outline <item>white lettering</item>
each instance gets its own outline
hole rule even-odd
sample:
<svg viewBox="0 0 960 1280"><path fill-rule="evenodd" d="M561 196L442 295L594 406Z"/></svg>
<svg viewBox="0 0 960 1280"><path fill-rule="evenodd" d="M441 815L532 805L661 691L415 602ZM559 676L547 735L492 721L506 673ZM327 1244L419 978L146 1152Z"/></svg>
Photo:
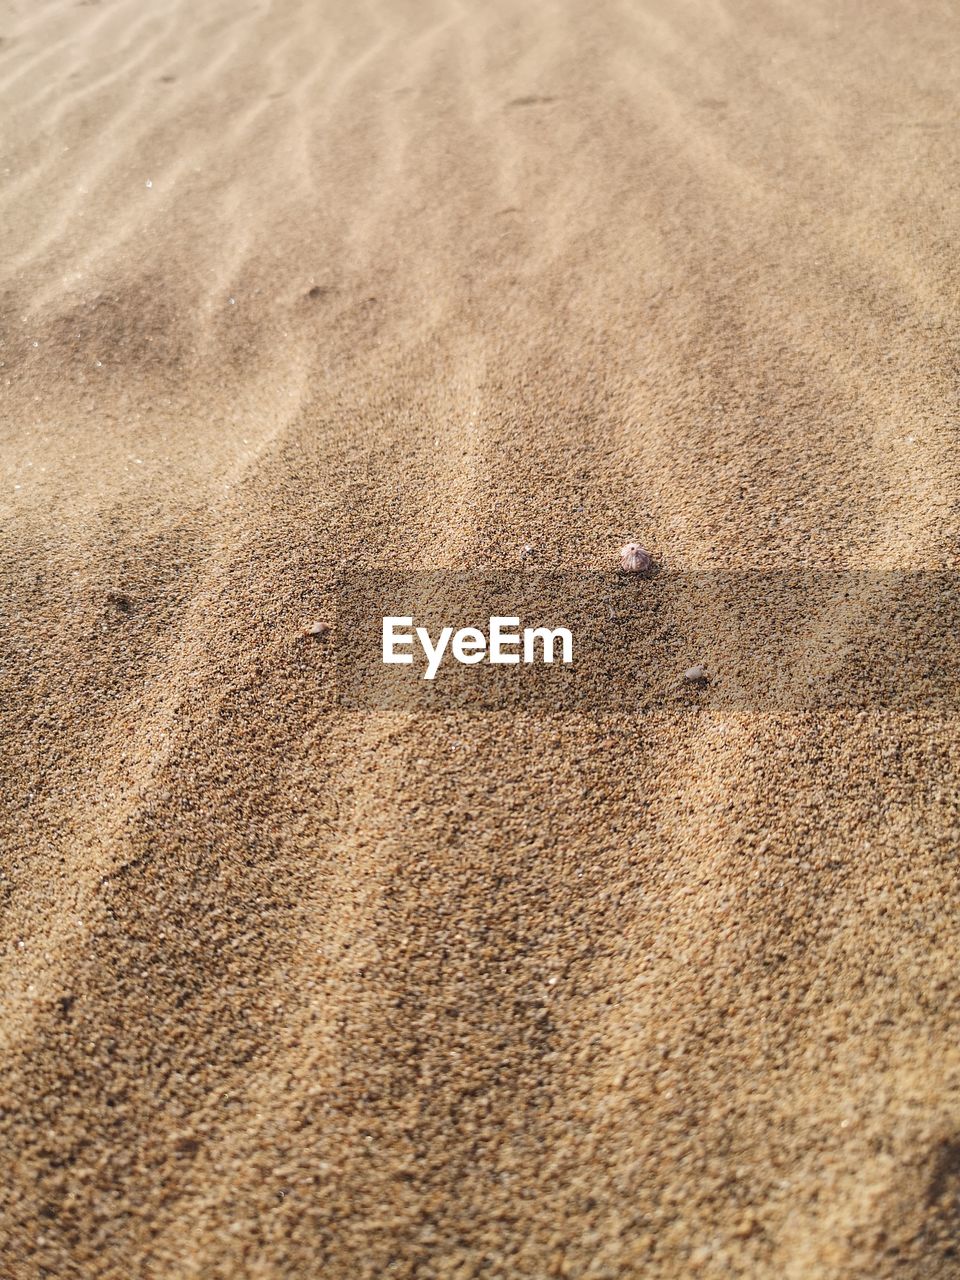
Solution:
<svg viewBox="0 0 960 1280"><path fill-rule="evenodd" d="M468 627L457 631L453 639L451 650L455 659L464 664L471 665L482 661L486 653L486 639L482 631L476 628ZM493 661L492 652L491 648L491 661Z"/></svg>
<svg viewBox="0 0 960 1280"><path fill-rule="evenodd" d="M536 661L534 648L536 640L540 639L543 655L543 662L551 665L554 661L554 643L559 637L561 644L562 660L564 664L572 664L573 641L571 632L565 628L550 630L546 628L526 628L523 634L524 662L529 665Z"/></svg>
<svg viewBox="0 0 960 1280"><path fill-rule="evenodd" d="M448 647L456 662L466 665L475 665L487 659L492 665L534 664L538 662L553 664L557 659L558 647L561 663L571 665L573 661L573 636L567 628L524 628L521 636L518 617L492 616L489 620L489 641L484 631L476 627L464 627L456 631L450 626L442 627L435 644L426 627L417 626L413 631L427 662L423 679L434 680ZM407 616L387 616L382 619L382 663L409 665L414 662L414 654L400 651L413 646L414 635L410 634L414 618ZM522 656L508 650L522 646Z"/></svg>
<svg viewBox="0 0 960 1280"><path fill-rule="evenodd" d="M453 631L452 627L444 627L440 634L437 646L435 648L425 627L416 627L416 634L427 657L428 664L424 679L433 680L439 667L442 657Z"/></svg>
<svg viewBox="0 0 960 1280"><path fill-rule="evenodd" d="M404 654L395 652L397 645L403 645L412 644L412 635L395 634L397 626L412 627L413 617L390 616L383 618L382 641L382 660L384 664L413 664L413 654Z"/></svg>
<svg viewBox="0 0 960 1280"><path fill-rule="evenodd" d="M504 653L502 646L507 645L520 645L520 639L519 634L506 632L503 628L508 627L519 628L520 619L516 617L508 617L492 616L490 620L490 663L495 664L517 664L521 661L519 654Z"/></svg>

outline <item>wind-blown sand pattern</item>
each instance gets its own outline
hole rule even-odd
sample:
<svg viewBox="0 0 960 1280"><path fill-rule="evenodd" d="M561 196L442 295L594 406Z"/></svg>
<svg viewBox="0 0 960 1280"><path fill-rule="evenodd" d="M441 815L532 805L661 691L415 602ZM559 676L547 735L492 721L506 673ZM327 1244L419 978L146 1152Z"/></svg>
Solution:
<svg viewBox="0 0 960 1280"><path fill-rule="evenodd" d="M340 568L512 565L526 543L556 569L613 567L621 543L637 537L677 569L832 565L904 573L958 565L959 16L950 5L704 0L374 0L350 5L311 0L6 0L0 7L0 224L2 887L0 1276L73 1278L369 1278L952 1277L960 1275L960 1104L957 717L953 709L844 708L788 716L724 704L721 686L642 716L349 712L336 705L328 646L301 637L303 625L329 615ZM808 629L880 653L867 597L853 593ZM723 629L705 601L696 661L723 673Z"/></svg>

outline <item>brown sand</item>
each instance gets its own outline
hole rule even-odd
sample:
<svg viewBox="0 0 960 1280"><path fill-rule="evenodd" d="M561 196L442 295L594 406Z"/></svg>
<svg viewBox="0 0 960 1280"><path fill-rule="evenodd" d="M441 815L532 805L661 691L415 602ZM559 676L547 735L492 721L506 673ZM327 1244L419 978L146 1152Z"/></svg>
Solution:
<svg viewBox="0 0 960 1280"><path fill-rule="evenodd" d="M327 646L298 638L301 625L326 613L338 566L498 565L532 542L551 567L607 567L624 537L642 537L679 568L826 563L901 572L958 563L959 19L953 5L713 0L371 0L353 5L302 0L8 0L0 6L2 429L2 1007L0 1276L11 1277L275 1278L951 1277L960 1275L960 1010L956 716L880 707L784 717L713 700L655 706L646 717L348 713L335 705ZM862 602L854 596L825 629L858 635ZM724 665L707 641L690 659Z"/></svg>

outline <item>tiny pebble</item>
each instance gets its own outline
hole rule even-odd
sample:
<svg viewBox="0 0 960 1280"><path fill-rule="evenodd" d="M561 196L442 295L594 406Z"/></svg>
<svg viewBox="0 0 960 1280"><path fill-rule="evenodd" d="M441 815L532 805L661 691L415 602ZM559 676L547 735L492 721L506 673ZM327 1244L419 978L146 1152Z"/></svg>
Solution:
<svg viewBox="0 0 960 1280"><path fill-rule="evenodd" d="M701 665L695 665L684 671L684 680L688 682L701 682L706 681L710 678L707 669Z"/></svg>
<svg viewBox="0 0 960 1280"><path fill-rule="evenodd" d="M535 550L531 544L525 544L521 551L521 559L524 560L531 558L534 554Z"/></svg>
<svg viewBox="0 0 960 1280"><path fill-rule="evenodd" d="M303 634L316 637L323 637L329 634L331 628L328 623L321 621L314 621L303 628Z"/></svg>
<svg viewBox="0 0 960 1280"><path fill-rule="evenodd" d="M621 567L625 572L636 573L647 573L653 568L653 557L641 544L634 542L629 542L620 547L619 558Z"/></svg>

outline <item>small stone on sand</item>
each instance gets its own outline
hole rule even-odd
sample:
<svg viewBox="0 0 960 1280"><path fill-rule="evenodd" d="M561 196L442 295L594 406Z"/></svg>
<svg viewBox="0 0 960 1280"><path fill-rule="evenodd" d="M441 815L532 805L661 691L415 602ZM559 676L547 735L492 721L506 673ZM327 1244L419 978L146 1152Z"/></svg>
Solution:
<svg viewBox="0 0 960 1280"><path fill-rule="evenodd" d="M303 627L303 634L312 637L322 638L328 635L331 629L328 623L321 621L314 621Z"/></svg>
<svg viewBox="0 0 960 1280"><path fill-rule="evenodd" d="M625 572L647 574L653 567L654 563L651 554L641 544L634 542L629 542L620 547L619 558L621 567Z"/></svg>
<svg viewBox="0 0 960 1280"><path fill-rule="evenodd" d="M695 683L702 683L709 680L709 674L706 668L701 665L694 665L686 670L683 677L686 682Z"/></svg>

